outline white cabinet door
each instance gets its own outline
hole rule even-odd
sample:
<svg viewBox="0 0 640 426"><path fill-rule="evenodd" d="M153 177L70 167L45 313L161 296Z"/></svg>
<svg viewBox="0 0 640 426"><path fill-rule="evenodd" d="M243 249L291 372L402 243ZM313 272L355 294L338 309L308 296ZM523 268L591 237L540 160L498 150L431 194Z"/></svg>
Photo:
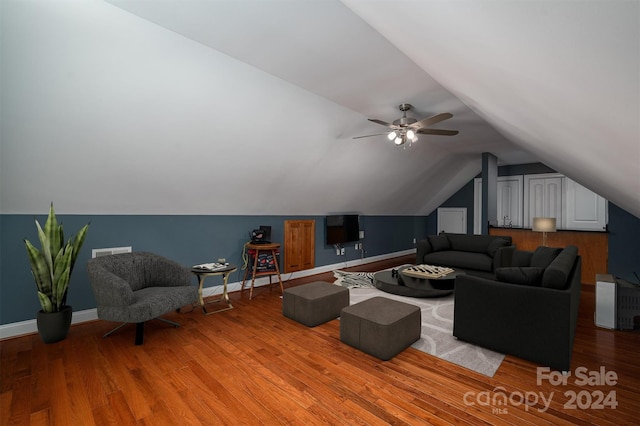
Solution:
<svg viewBox="0 0 640 426"><path fill-rule="evenodd" d="M556 227L561 230L563 224L562 215L563 176L558 174L540 174L538 175L528 175L524 177L524 204L524 227L531 227L533 217L551 217L556 218Z"/></svg>
<svg viewBox="0 0 640 426"><path fill-rule="evenodd" d="M607 221L606 219L607 203L605 199L574 181L566 177L565 186L566 210L564 228L579 230L596 230L601 231L605 229Z"/></svg>
<svg viewBox="0 0 640 426"><path fill-rule="evenodd" d="M507 226L520 227L523 223L523 175L516 175L514 176L502 176L497 178L497 214L498 226ZM482 218L482 178L474 178L474 234L481 234Z"/></svg>
<svg viewBox="0 0 640 426"><path fill-rule="evenodd" d="M509 177L499 177L497 183L497 214L498 226L511 226L518 227L522 226L523 193L522 195L523 176L511 176Z"/></svg>
<svg viewBox="0 0 640 426"><path fill-rule="evenodd" d="M605 230L607 221L607 200L561 174L550 173L534 175L499 177L497 184L497 212L498 226L509 226L509 221L513 227L520 227L531 228L533 217L555 217L557 229L588 230ZM480 234L482 222L482 179L477 177L474 181L474 234Z"/></svg>
<svg viewBox="0 0 640 426"><path fill-rule="evenodd" d="M467 226L466 222L467 212L467 208L437 208L437 233L445 232L450 233L456 233L467 234Z"/></svg>

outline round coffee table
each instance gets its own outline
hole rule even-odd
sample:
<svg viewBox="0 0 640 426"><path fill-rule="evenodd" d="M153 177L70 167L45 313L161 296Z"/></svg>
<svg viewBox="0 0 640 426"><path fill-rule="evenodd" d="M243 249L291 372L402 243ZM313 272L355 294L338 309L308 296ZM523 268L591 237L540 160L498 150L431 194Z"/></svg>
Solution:
<svg viewBox="0 0 640 426"><path fill-rule="evenodd" d="M392 270L382 271L374 274L374 283L375 287L385 292L398 295L420 298L439 297L446 296L454 292L455 277L465 274L464 272L456 270L442 277L427 279L414 277L402 274L402 270L406 269L408 266L397 268L397 274L393 274Z"/></svg>

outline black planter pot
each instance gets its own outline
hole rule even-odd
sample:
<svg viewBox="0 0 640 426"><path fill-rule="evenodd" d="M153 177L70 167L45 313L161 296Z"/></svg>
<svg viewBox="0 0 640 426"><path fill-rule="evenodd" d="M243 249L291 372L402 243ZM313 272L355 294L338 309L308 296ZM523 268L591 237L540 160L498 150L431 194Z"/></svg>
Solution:
<svg viewBox="0 0 640 426"><path fill-rule="evenodd" d="M70 327L72 316L72 306L67 306L58 312L46 313L40 310L37 314L37 325L38 331L44 343L54 343L62 340L66 338Z"/></svg>

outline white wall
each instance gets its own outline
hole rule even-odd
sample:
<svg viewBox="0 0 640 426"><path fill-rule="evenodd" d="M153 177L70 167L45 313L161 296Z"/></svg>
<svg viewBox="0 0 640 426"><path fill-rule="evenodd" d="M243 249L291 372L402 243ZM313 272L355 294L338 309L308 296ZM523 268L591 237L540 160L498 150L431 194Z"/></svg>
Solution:
<svg viewBox="0 0 640 426"><path fill-rule="evenodd" d="M513 143L535 156L538 160L640 217L640 53L640 2L619 0L603 1L565 1L549 0L527 1L436 0L416 2L341 0L430 75Z"/></svg>
<svg viewBox="0 0 640 426"><path fill-rule="evenodd" d="M430 193L422 183L433 181L429 171L445 159L446 154L425 144L408 153L391 145L371 150L362 147L382 144L378 140L352 141L353 129L366 123L365 117L172 32L131 15L107 3L93 1L47 2L9 2L2 2L2 69L0 191L0 213L42 213L53 200L59 213L148 214L316 214L348 210L365 214L398 214L417 215L429 213L480 169L478 163L464 156L446 161L453 168L447 172L454 181L435 186L435 193Z"/></svg>
<svg viewBox="0 0 640 426"><path fill-rule="evenodd" d="M54 199L59 212L144 213L255 213L283 210L283 206L269 206L265 189L277 187L289 192L296 189L285 173L290 152L306 151L309 159L299 158L294 172L321 179L322 170L316 159L327 151L327 143L347 121L361 119L356 114L205 47L136 18L108 4L97 2L11 2L3 3L2 126L1 200L3 213L41 212ZM276 150L270 149L274 138L286 141ZM296 134L300 127L314 129L307 135ZM295 119L295 126L286 123Z"/></svg>

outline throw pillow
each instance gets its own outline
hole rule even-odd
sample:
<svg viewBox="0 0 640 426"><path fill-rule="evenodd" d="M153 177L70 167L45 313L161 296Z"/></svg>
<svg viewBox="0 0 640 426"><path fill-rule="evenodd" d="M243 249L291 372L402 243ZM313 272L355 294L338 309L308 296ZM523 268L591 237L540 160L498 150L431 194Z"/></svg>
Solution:
<svg viewBox="0 0 640 426"><path fill-rule="evenodd" d="M511 266L530 266L531 262L531 257L533 253L532 251L515 250L513 253Z"/></svg>
<svg viewBox="0 0 640 426"><path fill-rule="evenodd" d="M540 286L544 272L544 268L534 267L506 267L502 268L497 268L495 274L498 281L520 285L535 286Z"/></svg>
<svg viewBox="0 0 640 426"><path fill-rule="evenodd" d="M562 250L561 248L554 248L552 247L538 246L531 256L531 261L530 266L535 267L543 268L547 268L551 263L558 255Z"/></svg>
<svg viewBox="0 0 640 426"><path fill-rule="evenodd" d="M433 251L435 252L439 251L448 250L450 249L449 241L445 235L438 235L436 236L431 236L428 238L431 245Z"/></svg>
<svg viewBox="0 0 640 426"><path fill-rule="evenodd" d="M487 248L487 251L490 257L494 257L498 249L502 247L506 247L510 245L509 241L505 239L501 238L497 238L492 240L489 244Z"/></svg>
<svg viewBox="0 0 640 426"><path fill-rule="evenodd" d="M562 289L566 288L569 283L567 281L575 263L578 251L577 246L567 246L557 257L553 263L547 267L544 273L541 286L549 288Z"/></svg>

